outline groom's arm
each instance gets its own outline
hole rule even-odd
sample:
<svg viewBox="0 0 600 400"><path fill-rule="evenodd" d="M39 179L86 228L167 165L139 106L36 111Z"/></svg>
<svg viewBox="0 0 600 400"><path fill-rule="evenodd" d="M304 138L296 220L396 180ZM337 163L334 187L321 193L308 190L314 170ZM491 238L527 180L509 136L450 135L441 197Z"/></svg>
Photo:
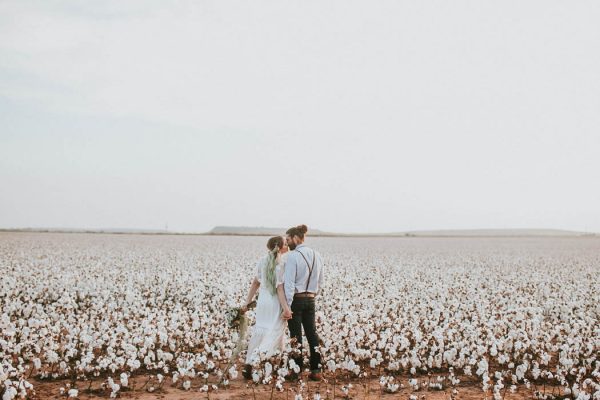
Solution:
<svg viewBox="0 0 600 400"><path fill-rule="evenodd" d="M295 258L290 254L287 259L284 270L284 287L285 295L287 303L290 307L293 300L295 289L295 280L297 268L297 263Z"/></svg>

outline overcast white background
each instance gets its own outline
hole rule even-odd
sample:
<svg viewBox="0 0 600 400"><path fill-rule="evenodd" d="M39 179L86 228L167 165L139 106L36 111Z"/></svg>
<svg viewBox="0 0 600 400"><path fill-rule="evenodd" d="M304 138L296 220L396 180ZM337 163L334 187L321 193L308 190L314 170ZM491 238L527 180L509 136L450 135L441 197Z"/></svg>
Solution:
<svg viewBox="0 0 600 400"><path fill-rule="evenodd" d="M215 225L291 226L300 223L330 231L375 232L427 229L493 228L549 228L600 231L600 2L594 1L142 1L62 2L64 1L0 1L0 227L165 228L180 231L207 231Z"/></svg>

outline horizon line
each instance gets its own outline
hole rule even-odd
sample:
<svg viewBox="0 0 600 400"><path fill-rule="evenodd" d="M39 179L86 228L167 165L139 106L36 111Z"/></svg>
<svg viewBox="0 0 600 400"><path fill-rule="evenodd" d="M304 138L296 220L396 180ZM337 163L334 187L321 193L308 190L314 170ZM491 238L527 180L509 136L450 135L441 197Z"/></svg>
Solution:
<svg viewBox="0 0 600 400"><path fill-rule="evenodd" d="M413 237L417 236L426 237L479 237L492 237L496 236L509 237L527 236L532 237L555 237L566 236L573 237L598 236L599 232L587 231L578 231L555 228L463 228L457 229L426 229L405 231L383 232L333 232L316 229L309 230L308 236L317 237ZM62 233L90 233L123 234L190 235L215 236L260 236L271 235L273 231L284 231L284 228L257 226L235 226L219 225L206 232L196 231L186 231L162 229L134 228L79 228L57 227L20 227L0 228L0 232ZM242 231L245 229L254 230L254 232ZM311 235L310 231L317 232Z"/></svg>

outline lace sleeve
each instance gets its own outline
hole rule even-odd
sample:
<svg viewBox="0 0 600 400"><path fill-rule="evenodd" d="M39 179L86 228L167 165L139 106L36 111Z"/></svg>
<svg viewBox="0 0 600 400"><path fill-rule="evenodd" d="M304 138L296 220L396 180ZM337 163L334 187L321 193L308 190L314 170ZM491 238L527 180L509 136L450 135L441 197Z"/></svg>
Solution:
<svg viewBox="0 0 600 400"><path fill-rule="evenodd" d="M262 270L264 262L263 261L265 260L262 259L260 260L259 260L256 266L256 273L255 277L258 281L258 282L262 284Z"/></svg>
<svg viewBox="0 0 600 400"><path fill-rule="evenodd" d="M284 283L284 265L285 264L281 263L276 266L276 286L278 287Z"/></svg>

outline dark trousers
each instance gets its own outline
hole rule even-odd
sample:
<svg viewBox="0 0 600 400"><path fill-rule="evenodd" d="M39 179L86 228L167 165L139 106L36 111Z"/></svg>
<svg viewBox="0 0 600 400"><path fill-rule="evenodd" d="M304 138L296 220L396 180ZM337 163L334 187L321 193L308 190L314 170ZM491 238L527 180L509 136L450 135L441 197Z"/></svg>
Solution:
<svg viewBox="0 0 600 400"><path fill-rule="evenodd" d="M310 355L310 366L311 372L321 372L321 355L314 347L319 345L319 338L316 331L315 318L315 298L294 298L290 308L293 313L292 319L288 320L288 326L291 338L296 339L298 347L301 353L302 345L302 327L309 343ZM303 356L293 357L297 365L303 370Z"/></svg>

